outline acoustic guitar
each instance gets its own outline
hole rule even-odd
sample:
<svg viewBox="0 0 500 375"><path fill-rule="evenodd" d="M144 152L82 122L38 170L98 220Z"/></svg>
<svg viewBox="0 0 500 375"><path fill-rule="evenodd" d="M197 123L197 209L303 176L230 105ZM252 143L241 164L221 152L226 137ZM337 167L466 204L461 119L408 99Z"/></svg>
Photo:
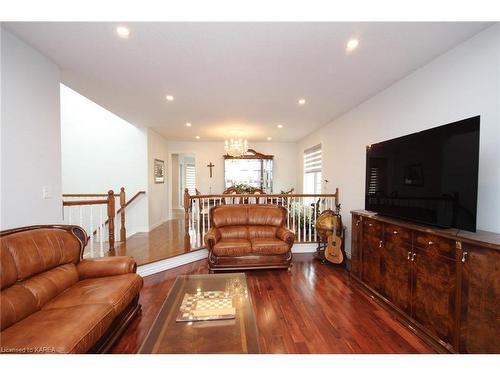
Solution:
<svg viewBox="0 0 500 375"><path fill-rule="evenodd" d="M324 254L325 259L326 259L332 263L337 264L341 264L344 260L344 256L341 248L342 240L340 236L338 236L338 225L341 229L341 224L339 224L340 216L336 215L332 217L334 217L333 229L332 233L327 238L327 245Z"/></svg>

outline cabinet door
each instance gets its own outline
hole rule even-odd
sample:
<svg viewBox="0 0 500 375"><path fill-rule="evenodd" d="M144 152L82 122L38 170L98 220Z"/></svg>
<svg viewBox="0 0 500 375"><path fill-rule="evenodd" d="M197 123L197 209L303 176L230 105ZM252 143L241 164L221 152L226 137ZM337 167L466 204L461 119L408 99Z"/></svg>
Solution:
<svg viewBox="0 0 500 375"><path fill-rule="evenodd" d="M457 266L458 262L454 259L440 255L435 249L416 249L413 264L412 317L423 326L434 336L447 344L452 345L456 329L456 310L455 312L456 302Z"/></svg>
<svg viewBox="0 0 500 375"><path fill-rule="evenodd" d="M463 259L462 268L461 318L460 347L460 352L471 353L500 353L500 251L471 246L464 244L463 249L467 253Z"/></svg>
<svg viewBox="0 0 500 375"><path fill-rule="evenodd" d="M352 234L351 243L351 273L359 277L361 270L360 236L360 232L361 224L360 217L354 214L352 217L351 236Z"/></svg>
<svg viewBox="0 0 500 375"><path fill-rule="evenodd" d="M378 292L380 289L380 267L381 255L380 257L381 249L381 242L380 238L369 234L363 233L362 250L363 248L362 259L362 280L369 286Z"/></svg>
<svg viewBox="0 0 500 375"><path fill-rule="evenodd" d="M404 242L392 241L387 241L382 248L381 286L381 294L385 297L392 303L407 314L411 314L411 261L412 249L411 245Z"/></svg>

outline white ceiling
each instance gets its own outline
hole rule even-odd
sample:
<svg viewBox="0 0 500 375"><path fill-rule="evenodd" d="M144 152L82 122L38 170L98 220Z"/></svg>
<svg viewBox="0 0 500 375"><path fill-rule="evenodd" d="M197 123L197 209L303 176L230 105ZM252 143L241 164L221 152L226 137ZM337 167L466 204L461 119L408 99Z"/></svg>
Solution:
<svg viewBox="0 0 500 375"><path fill-rule="evenodd" d="M150 127L172 140L192 140L199 134L202 140L221 140L233 135L242 135L253 141L261 141L270 136L276 141L296 141L395 82L424 64L490 25L486 23L467 22L459 23L191 23L123 23L131 29L130 39L118 38L115 31L117 23L3 23L6 27L57 63L62 69L63 83L137 126ZM357 37L360 42L358 49L347 54L344 47L350 37ZM296 100L306 98L306 105L299 107ZM173 103L165 100L167 93L175 96ZM190 129L185 126L186 121L194 124ZM276 127L280 122L285 126L281 130Z"/></svg>

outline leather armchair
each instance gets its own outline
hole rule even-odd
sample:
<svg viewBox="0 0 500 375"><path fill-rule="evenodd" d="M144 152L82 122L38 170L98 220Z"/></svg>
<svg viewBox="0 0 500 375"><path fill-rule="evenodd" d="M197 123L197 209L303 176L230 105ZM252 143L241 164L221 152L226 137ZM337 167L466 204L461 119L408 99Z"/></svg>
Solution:
<svg viewBox="0 0 500 375"><path fill-rule="evenodd" d="M4 353L70 353L105 352L111 347L125 327L140 310L138 299L143 283L142 278L135 273L137 267L132 257L110 257L82 260L82 254L87 242L87 236L84 230L77 226L52 225L27 227L0 232L1 247L0 252L1 257L0 266L1 284L0 301L1 330L0 351Z"/></svg>
<svg viewBox="0 0 500 375"><path fill-rule="evenodd" d="M284 207L271 205L237 204L239 205L224 205L213 207L210 212L212 228L205 235L204 240L209 252L209 271L261 268L290 268L292 257L291 251L296 235L285 227L287 211Z"/></svg>

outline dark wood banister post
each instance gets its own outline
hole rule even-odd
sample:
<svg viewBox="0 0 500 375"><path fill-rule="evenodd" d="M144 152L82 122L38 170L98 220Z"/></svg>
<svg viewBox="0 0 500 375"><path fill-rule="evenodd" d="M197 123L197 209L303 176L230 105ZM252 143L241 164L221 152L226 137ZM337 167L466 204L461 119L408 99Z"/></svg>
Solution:
<svg viewBox="0 0 500 375"><path fill-rule="evenodd" d="M337 186L335 193L335 206L336 208L339 204L339 190Z"/></svg>
<svg viewBox="0 0 500 375"><path fill-rule="evenodd" d="M120 241L124 243L126 242L126 238L125 217L125 211L126 205L125 188L121 186L120 193L120 217L121 221L120 234Z"/></svg>
<svg viewBox="0 0 500 375"><path fill-rule="evenodd" d="M184 191L184 228L185 232L184 241L184 247L185 251L189 251L190 249L190 244L189 223L189 216L190 200L189 190L186 188Z"/></svg>
<svg viewBox="0 0 500 375"><path fill-rule="evenodd" d="M115 238L114 234L115 228L114 224L115 210L115 199L113 190L109 190L107 199L108 201L107 205L108 211L108 230L109 246L109 250L110 252L115 250L114 246Z"/></svg>

